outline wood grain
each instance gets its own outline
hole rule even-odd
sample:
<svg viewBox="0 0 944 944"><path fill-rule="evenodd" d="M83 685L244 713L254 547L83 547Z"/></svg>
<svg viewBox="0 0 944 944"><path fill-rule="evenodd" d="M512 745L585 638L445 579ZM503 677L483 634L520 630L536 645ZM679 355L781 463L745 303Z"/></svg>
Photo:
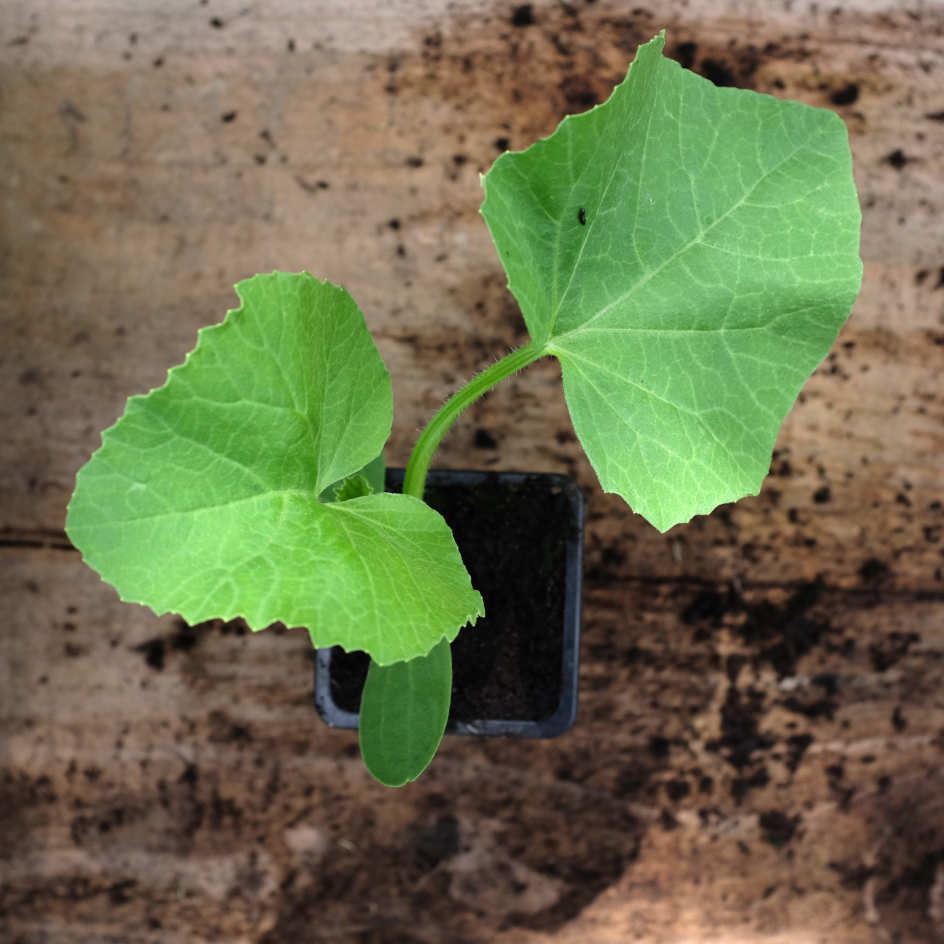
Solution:
<svg viewBox="0 0 944 944"><path fill-rule="evenodd" d="M11 942L575 942L766 942L770 944L929 942L944 940L944 629L941 369L944 364L944 230L939 183L944 172L944 14L938 4L902 9L870 0L825 10L812 3L771 4L760 21L738 0L691 0L649 12L610 2L500 4L323 2L315 12L287 3L8 0L0 17L0 424L0 597L7 605L0 645L0 925ZM836 109L848 124L863 209L865 281L852 318L785 424L763 493L661 536L599 488L570 430L554 363L538 363L468 412L437 457L441 466L515 468L573 474L589 499L581 705L577 727L557 742L450 739L419 783L387 792L364 774L352 735L321 727L311 707L311 659L306 634L214 623L192 628L118 601L70 548L61 528L74 474L130 395L156 385L236 299L230 285L257 270L305 268L346 286L362 306L394 379L397 414L388 459L401 465L421 424L459 382L521 340L523 327L477 211L482 173L504 147L522 148L568 113L603 100L637 46L665 25L671 54L711 78ZM499 448L475 445L484 428Z"/></svg>

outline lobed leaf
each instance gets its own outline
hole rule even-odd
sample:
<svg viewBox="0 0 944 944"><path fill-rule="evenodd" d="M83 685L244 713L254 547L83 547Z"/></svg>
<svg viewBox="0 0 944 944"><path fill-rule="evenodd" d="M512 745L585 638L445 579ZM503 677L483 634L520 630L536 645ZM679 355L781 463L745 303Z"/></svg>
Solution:
<svg viewBox="0 0 944 944"><path fill-rule="evenodd" d="M625 79L602 106L563 120L553 134L520 153L503 153L485 176L482 211L533 341L560 359L566 399L575 429L604 489L618 494L660 530L760 489L781 423L806 379L829 350L855 299L862 276L858 249L861 220L845 126L835 113L745 90L719 88L663 56L664 32L639 49Z"/></svg>
<svg viewBox="0 0 944 944"><path fill-rule="evenodd" d="M198 345L160 388L129 400L123 417L102 435L102 445L78 474L65 529L88 563L127 600L147 604L159 614L173 610L190 622L241 616L256 630L277 621L308 628L314 645L366 650L380 664L421 655L483 612L445 520L421 501L404 495L370 494L335 503L320 503L319 494L362 469L372 479L393 418L390 378L355 303L344 290L307 274L274 273L242 281L236 288L243 304L219 325L201 330Z"/></svg>

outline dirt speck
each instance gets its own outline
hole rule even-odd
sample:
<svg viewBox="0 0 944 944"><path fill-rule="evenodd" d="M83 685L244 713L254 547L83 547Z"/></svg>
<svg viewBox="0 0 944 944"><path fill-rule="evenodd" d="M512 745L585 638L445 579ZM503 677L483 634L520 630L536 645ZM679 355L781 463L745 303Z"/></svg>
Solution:
<svg viewBox="0 0 944 944"><path fill-rule="evenodd" d="M853 82L845 85L835 90L830 96L830 101L833 105L840 106L844 106L853 104L858 100L860 92L859 84Z"/></svg>
<svg viewBox="0 0 944 944"><path fill-rule="evenodd" d="M522 4L513 9L510 22L513 27L520 28L535 25L535 19L532 4Z"/></svg>
<svg viewBox="0 0 944 944"><path fill-rule="evenodd" d="M899 148L894 150L884 157L883 161L895 169L900 170L906 166L912 160Z"/></svg>
<svg viewBox="0 0 944 944"><path fill-rule="evenodd" d="M768 810L760 813L759 818L759 824L765 841L776 847L782 847L791 841L801 820L800 816L789 816L779 810Z"/></svg>

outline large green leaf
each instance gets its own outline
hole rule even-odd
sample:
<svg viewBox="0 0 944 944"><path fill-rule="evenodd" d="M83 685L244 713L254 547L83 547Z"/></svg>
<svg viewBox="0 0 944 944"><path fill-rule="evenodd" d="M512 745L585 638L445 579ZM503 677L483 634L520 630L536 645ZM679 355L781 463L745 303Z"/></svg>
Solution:
<svg viewBox="0 0 944 944"><path fill-rule="evenodd" d="M398 787L416 779L428 765L442 740L450 709L452 680L452 663L449 643L443 640L425 656L384 666L371 662L362 695L359 718L359 741L365 765L376 779L387 786Z"/></svg>
<svg viewBox="0 0 944 944"><path fill-rule="evenodd" d="M535 345L560 359L566 398L576 431L604 489L618 494L661 530L760 489L780 425L806 379L825 355L853 305L862 275L858 252L860 217L845 126L834 113L744 90L720 89L662 56L663 33L639 49L626 78L603 105L562 121L554 133L523 152L502 154L485 177L482 211Z"/></svg>
<svg viewBox="0 0 944 944"><path fill-rule="evenodd" d="M354 300L343 290L308 274L275 273L243 281L236 287L243 304L219 325L201 331L197 347L158 390L129 399L124 416L102 436L102 446L79 472L66 530L89 564L128 601L144 603L159 613L175 611L191 622L241 616L256 630L276 621L308 627L314 644L366 650L380 664L421 655L482 613L482 600L471 584L450 531L441 516L419 500L398 494L372 494L326 505L317 498L329 485L357 472L379 456L392 424L391 382Z"/></svg>

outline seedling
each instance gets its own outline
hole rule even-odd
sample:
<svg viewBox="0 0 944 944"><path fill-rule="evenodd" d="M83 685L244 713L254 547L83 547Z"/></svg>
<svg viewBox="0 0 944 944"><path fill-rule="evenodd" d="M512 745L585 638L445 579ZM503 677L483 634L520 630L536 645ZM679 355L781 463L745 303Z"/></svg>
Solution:
<svg viewBox="0 0 944 944"><path fill-rule="evenodd" d="M78 477L65 526L74 545L122 598L195 621L242 616L254 630L278 622L308 628L314 646L364 650L372 657L360 711L360 744L369 771L389 786L415 779L435 754L447 721L451 688L450 640L485 612L444 519L423 502L425 476L436 448L461 411L501 380L546 355L558 357L572 423L604 490L616 493L661 531L760 489L781 423L805 381L828 352L858 293L860 216L845 125L834 113L744 90L717 87L662 56L664 32L640 48L626 77L602 106L563 120L554 133L522 152L504 152L481 180L486 194L481 209L530 335L529 342L487 368L447 401L421 434L406 468L403 494L384 493L382 451L392 425L391 381L357 305L345 290L304 273L257 275L235 286L242 303L218 325L200 330L197 346L161 387L132 398Z"/></svg>

